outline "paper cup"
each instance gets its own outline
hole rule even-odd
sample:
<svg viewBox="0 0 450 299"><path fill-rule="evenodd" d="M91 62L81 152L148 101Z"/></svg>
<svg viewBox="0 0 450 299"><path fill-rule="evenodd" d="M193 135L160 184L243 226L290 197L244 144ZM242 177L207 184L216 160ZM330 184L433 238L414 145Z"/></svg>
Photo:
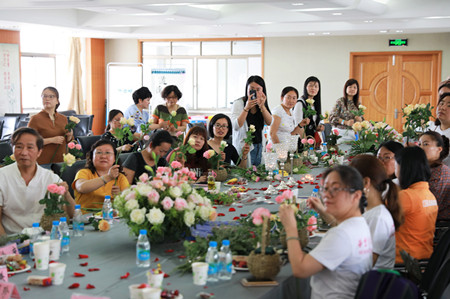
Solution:
<svg viewBox="0 0 450 299"><path fill-rule="evenodd" d="M61 245L61 241L59 240L49 240L49 249L50 247L49 259L53 261L59 260L60 256Z"/></svg>
<svg viewBox="0 0 450 299"><path fill-rule="evenodd" d="M36 269L39 270L46 270L48 269L49 261L49 256L50 246L48 241L44 242L35 243L34 246L34 250L36 265Z"/></svg>
<svg viewBox="0 0 450 299"><path fill-rule="evenodd" d="M148 287L144 288L140 288L138 287L142 285L140 284L134 284L129 286L130 298L131 299L143 299L148 297L144 297L144 290L150 289ZM161 297L157 298L160 299L160 298Z"/></svg>
<svg viewBox="0 0 450 299"><path fill-rule="evenodd" d="M144 299L160 299L162 290L160 288L156 288L150 287L151 288L147 288L141 289L142 297Z"/></svg>
<svg viewBox="0 0 450 299"><path fill-rule="evenodd" d="M192 263L193 279L193 283L196 285L205 285L207 280L208 268L208 263L202 262L194 262L196 263Z"/></svg>
<svg viewBox="0 0 450 299"><path fill-rule="evenodd" d="M62 263L51 263L49 266L49 275L52 279L52 284L55 285L60 285L63 283L66 264Z"/></svg>
<svg viewBox="0 0 450 299"><path fill-rule="evenodd" d="M160 288L162 284L164 276L164 273L154 274L150 271L148 271L147 274L148 280L148 284L153 288Z"/></svg>

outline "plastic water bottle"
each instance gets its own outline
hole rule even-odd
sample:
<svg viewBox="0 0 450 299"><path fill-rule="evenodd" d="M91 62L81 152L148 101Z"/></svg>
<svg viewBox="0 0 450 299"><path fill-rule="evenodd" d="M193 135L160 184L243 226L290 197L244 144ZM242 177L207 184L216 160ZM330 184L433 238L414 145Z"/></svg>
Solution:
<svg viewBox="0 0 450 299"><path fill-rule="evenodd" d="M313 197L321 199L320 198L319 190L318 188L314 188L312 192L310 197ZM318 218L318 214L315 210L311 209L308 209L308 212L313 215L317 218Z"/></svg>
<svg viewBox="0 0 450 299"><path fill-rule="evenodd" d="M230 280L232 276L232 253L230 249L230 241L228 240L223 240L222 242L222 246L219 253L220 268L218 278L222 280Z"/></svg>
<svg viewBox="0 0 450 299"><path fill-rule="evenodd" d="M324 155L328 153L327 144L328 143L324 142L322 144L322 155Z"/></svg>
<svg viewBox="0 0 450 299"><path fill-rule="evenodd" d="M310 147L308 152L308 156L315 156L314 149L313 147Z"/></svg>
<svg viewBox="0 0 450 299"><path fill-rule="evenodd" d="M213 241L209 241L209 247L206 255L205 262L209 264L208 272L208 276L207 280L213 282L219 281L218 280L219 261L219 257L217 249L217 242Z"/></svg>
<svg viewBox="0 0 450 299"><path fill-rule="evenodd" d="M32 226L31 234L30 239L30 249L29 254L30 258L34 258L34 244L39 238L40 234L39 223L33 223Z"/></svg>
<svg viewBox="0 0 450 299"><path fill-rule="evenodd" d="M76 237L80 237L84 235L84 225L83 216L80 207L80 205L75 205L75 210L73 220L73 236Z"/></svg>
<svg viewBox="0 0 450 299"><path fill-rule="evenodd" d="M68 252L69 252L70 246L70 233L66 218L67 217L61 217L60 220L59 228L61 236L61 253Z"/></svg>
<svg viewBox="0 0 450 299"><path fill-rule="evenodd" d="M137 243L136 248L136 263L138 267L150 267L150 243L147 237L147 230L145 229L141 229L140 232Z"/></svg>
<svg viewBox="0 0 450 299"><path fill-rule="evenodd" d="M52 223L52 228L50 234L50 239L53 240L61 240L61 236L59 226L59 221L55 220Z"/></svg>
<svg viewBox="0 0 450 299"><path fill-rule="evenodd" d="M106 195L104 201L102 209L102 212L103 220L105 220L111 225L112 225L113 219L113 210L111 202L111 197L108 195Z"/></svg>

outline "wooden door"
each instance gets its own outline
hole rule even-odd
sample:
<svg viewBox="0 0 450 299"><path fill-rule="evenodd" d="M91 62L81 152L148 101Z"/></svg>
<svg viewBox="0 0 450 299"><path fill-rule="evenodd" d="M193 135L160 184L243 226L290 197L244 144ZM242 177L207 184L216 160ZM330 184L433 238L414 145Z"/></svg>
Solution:
<svg viewBox="0 0 450 299"><path fill-rule="evenodd" d="M380 121L384 120L401 133L404 120L402 117L402 108L409 104L424 103L431 103L435 108L437 101L437 89L441 74L441 51L427 52L393 52L361 53L351 53L350 77L357 79L360 85L360 97L361 103L367 107L365 118L369 120Z"/></svg>

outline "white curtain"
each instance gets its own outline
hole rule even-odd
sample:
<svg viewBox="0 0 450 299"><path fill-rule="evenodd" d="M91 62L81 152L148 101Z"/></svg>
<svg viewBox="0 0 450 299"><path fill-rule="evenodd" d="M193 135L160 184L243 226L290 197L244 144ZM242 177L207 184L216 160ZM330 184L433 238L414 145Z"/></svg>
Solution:
<svg viewBox="0 0 450 299"><path fill-rule="evenodd" d="M83 93L81 81L82 79L82 73L80 55L81 49L81 45L80 38L76 37L71 39L70 45L69 66L68 64L69 74L69 78L72 77L70 81L72 82L71 87L70 99L68 107L69 110L75 110L79 114L85 114L85 104L83 98Z"/></svg>

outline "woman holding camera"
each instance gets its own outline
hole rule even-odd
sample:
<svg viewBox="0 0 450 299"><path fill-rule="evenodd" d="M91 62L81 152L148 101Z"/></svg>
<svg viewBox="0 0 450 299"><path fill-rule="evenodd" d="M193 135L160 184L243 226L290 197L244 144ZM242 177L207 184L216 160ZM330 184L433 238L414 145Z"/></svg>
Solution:
<svg viewBox="0 0 450 299"><path fill-rule="evenodd" d="M240 155L244 144L243 140L246 138L246 134L250 125L254 125L255 129L253 141L253 148L250 153L250 164L258 166L261 162L263 139L263 131L264 125L270 125L272 121L272 116L267 103L266 87L263 78L255 75L248 78L245 91L245 96L238 99L233 102L232 113L231 119L234 132L232 134L234 146Z"/></svg>

